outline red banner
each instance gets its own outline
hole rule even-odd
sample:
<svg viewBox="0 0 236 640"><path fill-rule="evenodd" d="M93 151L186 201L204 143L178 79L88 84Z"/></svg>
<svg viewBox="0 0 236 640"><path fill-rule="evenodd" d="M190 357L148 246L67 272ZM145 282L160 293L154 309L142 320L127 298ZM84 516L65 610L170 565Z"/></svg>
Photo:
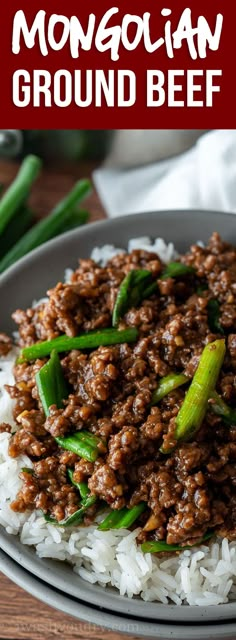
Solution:
<svg viewBox="0 0 236 640"><path fill-rule="evenodd" d="M159 0L120 0L112 5L107 0L80 2L73 0L33 0L12 0L2 10L0 29L1 96L0 107L1 128L41 129L78 128L82 129L153 128L234 128L236 119L234 80L234 26L236 22L236 6L223 0L195 1L170 0L167 4Z"/></svg>

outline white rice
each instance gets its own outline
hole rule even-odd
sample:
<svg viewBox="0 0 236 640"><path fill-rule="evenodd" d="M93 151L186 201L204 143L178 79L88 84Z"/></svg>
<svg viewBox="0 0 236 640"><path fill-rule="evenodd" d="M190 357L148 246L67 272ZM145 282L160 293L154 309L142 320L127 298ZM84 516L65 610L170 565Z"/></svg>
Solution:
<svg viewBox="0 0 236 640"><path fill-rule="evenodd" d="M144 249L144 250L157 253L161 260L166 264L172 260L175 260L178 256L178 254L174 247L173 243L166 244L162 238L158 238L153 241L148 237L140 237L131 239L128 243L128 253L135 249ZM104 266L108 260L121 253L125 253L125 251L112 245L105 245L101 248L95 247L91 254L91 258L96 262Z"/></svg>
<svg viewBox="0 0 236 640"><path fill-rule="evenodd" d="M166 604L170 602L177 604L201 605L205 606L222 604L236 599L236 542L229 543L227 539L215 541L206 546L197 547L193 551L187 550L175 556L159 558L149 554L144 554L136 543L139 528L131 532L127 530L98 531L96 524L88 527L66 529L47 524L41 512L14 513L9 505L16 495L21 486L19 474L23 466L32 467L31 461L25 455L15 459L8 457L8 446L10 434L3 432L0 436L0 523L9 534L19 535L22 543L35 546L37 555L42 558L53 558L71 563L74 571L91 584L97 583L104 587L109 585L118 589L121 595L131 597L139 595L144 601L156 601ZM14 380L12 370L16 355L15 348L6 358L0 358L0 422L9 422L14 431L17 427L12 418L12 410L14 403L4 389L4 384L13 384ZM152 245L149 237L130 240L128 249L141 248L156 252L164 262L172 261L177 255L172 244L166 245L160 237ZM107 260L122 250L106 244L103 248L94 248L91 257L101 264L105 264ZM68 281L72 271L68 269L66 276Z"/></svg>

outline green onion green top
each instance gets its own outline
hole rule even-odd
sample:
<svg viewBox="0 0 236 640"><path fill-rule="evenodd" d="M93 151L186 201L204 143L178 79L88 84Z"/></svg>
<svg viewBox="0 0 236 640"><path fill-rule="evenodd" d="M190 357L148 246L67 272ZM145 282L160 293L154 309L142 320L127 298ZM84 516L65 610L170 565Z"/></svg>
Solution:
<svg viewBox="0 0 236 640"><path fill-rule="evenodd" d="M112 322L112 326L117 326L120 320L131 307L136 307L146 298L153 294L157 289L157 283L153 282L153 277L150 271L143 269L133 269L127 274L122 282L118 291L113 311Z"/></svg>
<svg viewBox="0 0 236 640"><path fill-rule="evenodd" d="M137 505L129 509L125 507L119 510L115 510L111 511L105 519L99 525L98 529L104 531L112 529L129 528L138 518L141 514L145 510L147 506L145 502L142 502Z"/></svg>
<svg viewBox="0 0 236 640"><path fill-rule="evenodd" d="M209 404L209 406L215 414L221 417L223 421L232 426L236 425L236 410L228 406L223 399L223 398L220 397L216 391L214 391L211 395L211 400L212 398L213 402Z"/></svg>
<svg viewBox="0 0 236 640"><path fill-rule="evenodd" d="M41 220L35 225L21 238L18 241L0 261L0 272L2 272L27 253L54 237L63 231L68 223L70 228L72 213L77 205L88 195L91 189L91 184L89 180L84 179L77 182L72 189L61 202L59 202L49 215ZM18 202L18 208L20 203Z"/></svg>
<svg viewBox="0 0 236 640"><path fill-rule="evenodd" d="M170 262L166 267L160 277L160 279L173 278L177 278L183 276L192 274L196 273L196 272L195 268L184 264L179 262Z"/></svg>
<svg viewBox="0 0 236 640"><path fill-rule="evenodd" d="M141 544L141 550L145 553L153 553L182 551L190 549L197 545L193 544L194 545L181 546L177 544L172 545L168 544L164 541L148 541ZM214 533L210 532L205 534L201 540L196 543L199 545L210 539Z"/></svg>
<svg viewBox="0 0 236 640"><path fill-rule="evenodd" d="M157 389L153 393L151 404L154 405L158 404L158 402L175 389L189 382L189 378L183 374L178 374L172 373L160 379Z"/></svg>
<svg viewBox="0 0 236 640"><path fill-rule="evenodd" d="M24 160L15 179L7 190L3 195L0 201L0 233L2 233L12 218L15 214L25 202L28 197L32 184L38 176L41 169L41 161L37 156L29 155Z"/></svg>
<svg viewBox="0 0 236 640"><path fill-rule="evenodd" d="M87 349L93 349L102 346L124 343L136 342L138 336L138 332L136 328L128 328L120 331L112 328L99 330L82 334L76 337L71 337L64 335L62 335L52 340L44 341L22 349L18 362L40 358L50 355L51 351L54 350L59 353L76 349L80 350Z"/></svg>
<svg viewBox="0 0 236 640"><path fill-rule="evenodd" d="M51 353L49 361L44 365L41 368L36 374L35 378L39 396L46 416L48 416L51 405L56 405L57 408L63 408L63 400L68 397L68 389L64 377L59 357L57 352L54 349Z"/></svg>
<svg viewBox="0 0 236 640"><path fill-rule="evenodd" d="M55 439L58 444L64 449L68 450L76 454L82 458L89 461L94 462L97 458L99 454L98 445L102 442L101 439L87 431L82 430L70 435L63 437L56 437Z"/></svg>
<svg viewBox="0 0 236 640"><path fill-rule="evenodd" d="M22 207L18 210L14 216L9 222L4 230L0 235L0 258L2 258L11 248L18 240L27 230L31 225L33 221L33 212L26 206L22 205Z"/></svg>
<svg viewBox="0 0 236 640"><path fill-rule="evenodd" d="M85 482L78 482L78 483L73 480L73 475L74 473L72 469L68 469L68 476L73 485L77 488L80 494L82 502L87 499L87 498L90 493L88 486L89 485Z"/></svg>
<svg viewBox="0 0 236 640"><path fill-rule="evenodd" d="M218 334L224 335L224 331L220 323L220 307L219 302L215 299L210 299L207 305L208 317L208 324L211 331L215 333L220 333Z"/></svg>

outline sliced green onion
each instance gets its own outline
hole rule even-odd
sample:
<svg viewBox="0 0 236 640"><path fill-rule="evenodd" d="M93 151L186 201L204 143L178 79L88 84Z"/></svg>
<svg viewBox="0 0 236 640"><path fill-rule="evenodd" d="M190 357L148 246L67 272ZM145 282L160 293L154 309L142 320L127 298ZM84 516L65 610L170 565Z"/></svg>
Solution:
<svg viewBox="0 0 236 640"><path fill-rule="evenodd" d="M203 283L201 284L197 287L196 292L198 296L202 296L203 293L208 290L208 286L207 283Z"/></svg>
<svg viewBox="0 0 236 640"><path fill-rule="evenodd" d="M127 508L125 507L119 510L114 510L109 513L103 521L99 524L98 529L101 530L107 530L116 528L116 524L120 522L121 518L126 514Z"/></svg>
<svg viewBox="0 0 236 640"><path fill-rule="evenodd" d="M90 491L86 482L76 482L73 480L73 476L74 472L72 469L68 469L67 471L69 478L71 482L78 490L80 494L82 501L86 499L90 493Z"/></svg>
<svg viewBox="0 0 236 640"><path fill-rule="evenodd" d="M200 541L192 545L182 546L178 544L170 545L163 541L148 541L141 544L141 550L145 553L154 553L167 552L182 551L190 549L197 545L200 545L211 538L213 535L212 531L204 535Z"/></svg>
<svg viewBox="0 0 236 640"><path fill-rule="evenodd" d="M35 379L40 399L46 416L48 416L50 412L50 407L55 404L58 409L63 407L63 400L68 397L68 389L64 377L59 357L56 351L52 350L49 361L44 365L41 368L36 374Z"/></svg>
<svg viewBox="0 0 236 640"><path fill-rule="evenodd" d="M163 398L175 389L189 382L189 378L183 374L176 374L172 373L160 379L157 389L153 393L151 404L155 405Z"/></svg>
<svg viewBox="0 0 236 640"><path fill-rule="evenodd" d="M79 491L81 496L82 502L89 496L90 492L89 487L88 489L88 484L85 482L78 482L80 483L76 483L76 485Z"/></svg>
<svg viewBox="0 0 236 640"><path fill-rule="evenodd" d="M225 340L221 339L208 344L203 351L195 374L176 418L175 440L184 440L188 439L198 431L201 425L208 407L208 401L215 389L216 384L224 358L226 349L225 344Z"/></svg>
<svg viewBox="0 0 236 640"><path fill-rule="evenodd" d="M207 305L208 317L208 324L211 331L215 333L224 334L224 331L220 323L220 307L219 302L215 299L210 299Z"/></svg>
<svg viewBox="0 0 236 640"><path fill-rule="evenodd" d="M142 300L151 295L157 288L157 284L152 282L152 274L149 270L141 269L138 270L134 269L127 274L122 282L118 291L113 311L112 320L112 325L117 326L120 320L130 308L138 306L142 301Z"/></svg>
<svg viewBox="0 0 236 640"><path fill-rule="evenodd" d="M187 275L196 273L196 272L195 268L181 263L179 262L172 262L167 265L162 274L160 277L160 279L172 278L176 278Z"/></svg>
<svg viewBox="0 0 236 640"><path fill-rule="evenodd" d="M99 454L98 447L102 440L86 431L79 431L70 436L64 437L56 437L55 439L61 448L68 450L76 454L80 457L86 460L93 462L97 459Z"/></svg>
<svg viewBox="0 0 236 640"><path fill-rule="evenodd" d="M145 502L142 502L137 505L131 508L126 510L126 513L123 514L121 519L119 523L118 524L117 523L115 528L129 528L145 510L147 506Z"/></svg>
<svg viewBox="0 0 236 640"><path fill-rule="evenodd" d="M98 529L103 531L112 529L129 528L137 519L146 508L147 506L145 502L142 502L137 505L129 509L125 507L119 510L114 510L110 513L108 515L99 525Z"/></svg>
<svg viewBox="0 0 236 640"><path fill-rule="evenodd" d="M93 349L102 346L124 343L128 343L135 342L138 337L138 332L136 328L128 328L120 331L113 328L110 328L99 331L95 331L82 334L76 337L71 337L64 335L58 337L52 340L40 342L28 347L22 348L18 363L27 360L32 360L50 355L51 351L54 350L59 353L76 349L80 350L87 349Z"/></svg>
<svg viewBox="0 0 236 640"><path fill-rule="evenodd" d="M158 287L157 282L153 282L153 283L149 285L146 289L144 289L142 297L143 300L150 298L152 295L158 291Z"/></svg>
<svg viewBox="0 0 236 640"><path fill-rule="evenodd" d="M96 496L91 496L87 498L86 503L84 502L83 506L79 509L73 514L66 519L58 522L57 520L47 515L44 516L46 521L51 524L61 527L64 527L75 526L82 523L83 521L84 515L86 511L89 507L93 506L96 500Z"/></svg>
<svg viewBox="0 0 236 640"><path fill-rule="evenodd" d="M236 425L236 410L228 406L215 390L211 395L211 399L215 402L211 403L210 402L210 407L215 414L221 417L223 421L230 425Z"/></svg>

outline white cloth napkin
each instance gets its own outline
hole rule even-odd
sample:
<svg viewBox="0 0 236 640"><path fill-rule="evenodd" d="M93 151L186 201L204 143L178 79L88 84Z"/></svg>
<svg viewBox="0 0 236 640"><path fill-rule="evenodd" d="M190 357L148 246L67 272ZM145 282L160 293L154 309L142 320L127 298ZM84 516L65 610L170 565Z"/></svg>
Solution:
<svg viewBox="0 0 236 640"><path fill-rule="evenodd" d="M109 216L114 217L125 214L166 209L206 209L236 212L236 130L214 130L202 136L191 150L171 159L129 170L121 170L106 168L97 169L94 173L94 181L102 202Z"/></svg>

